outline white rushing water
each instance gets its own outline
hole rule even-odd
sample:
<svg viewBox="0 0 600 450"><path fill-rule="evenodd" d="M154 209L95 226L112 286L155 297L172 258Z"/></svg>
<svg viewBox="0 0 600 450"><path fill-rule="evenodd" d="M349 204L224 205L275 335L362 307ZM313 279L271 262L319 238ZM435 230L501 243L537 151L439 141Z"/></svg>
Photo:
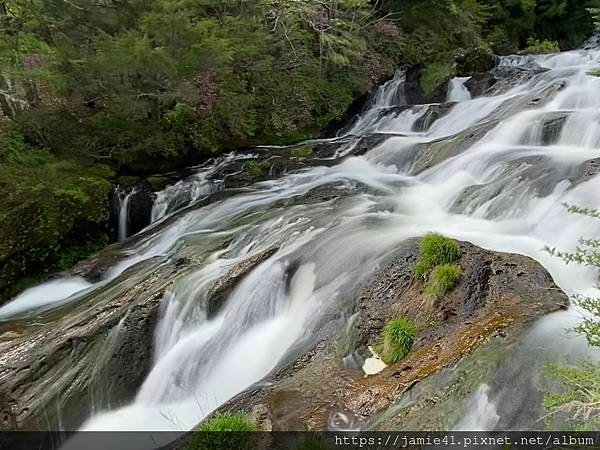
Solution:
<svg viewBox="0 0 600 450"><path fill-rule="evenodd" d="M431 113L430 106L405 106L401 74L381 88L371 109L360 118L349 134L360 135L376 132L395 134L362 156L348 158L333 166L308 169L254 185L244 192L200 208L189 208L160 227L151 229L127 247L126 258L112 268L110 277L147 259L177 255L181 248L204 253L217 238L226 243L210 253L200 268L176 281L164 296L155 336L153 367L131 404L114 410L98 411L83 424L83 430L188 430L218 406L268 374L295 347L310 338L315 323L328 312L353 301L352 292L402 240L434 231L490 249L527 255L542 263L566 292L593 293L597 276L593 270L566 264L545 252L545 246L573 250L579 237L600 238L598 220L568 213L564 203L599 208L600 175L585 173L585 163L600 156L600 79L587 73L600 67L600 52L594 49L553 55L503 58L501 65L538 65L549 69L488 96L471 99L463 89L465 80L456 80L448 99L458 103L422 132L413 129L417 119ZM514 410L497 411L493 400L496 393L487 384L478 390L460 427L492 428L530 398L513 395ZM209 287L239 263L272 248L278 250L249 273L234 290L216 316L209 314ZM579 320L573 310L541 320L534 331L536 342L545 341L559 359L574 349L565 344L565 328ZM515 360L511 383L517 387L531 384L531 368L524 358ZM302 197L318 187L340 193L339 198L307 202ZM156 220L167 214L162 201L157 204ZM485 423L470 420L481 412L491 419ZM391 116L381 113L400 106ZM588 350L576 342L582 355ZM170 193L183 189L175 185ZM513 427L527 426L516 421Z"/></svg>
<svg viewBox="0 0 600 450"><path fill-rule="evenodd" d="M26 290L15 298L10 302L0 307L0 320L2 320L19 315L31 310L38 310L67 301L70 297L89 288L92 284L79 277L67 277L69 278L56 279L35 287Z"/></svg>
<svg viewBox="0 0 600 450"><path fill-rule="evenodd" d="M447 99L448 102L459 102L464 101L471 100L471 94L465 84L471 77L456 77L449 81L449 89Z"/></svg>
<svg viewBox="0 0 600 450"><path fill-rule="evenodd" d="M118 215L118 240L122 242L129 237L129 207L131 198L136 192L135 188L125 191L120 188L117 189L118 207L119 210Z"/></svg>

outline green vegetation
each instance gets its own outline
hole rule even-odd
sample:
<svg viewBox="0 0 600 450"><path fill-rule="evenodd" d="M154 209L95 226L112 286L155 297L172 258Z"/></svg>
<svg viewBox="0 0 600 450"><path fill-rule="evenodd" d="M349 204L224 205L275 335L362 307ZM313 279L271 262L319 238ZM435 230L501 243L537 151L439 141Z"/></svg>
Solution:
<svg viewBox="0 0 600 450"><path fill-rule="evenodd" d="M431 233L422 238L420 245L420 254L418 260L413 268L414 275L419 278L426 278L428 275L436 266L453 263L460 259L461 253L460 247L457 242L438 233Z"/></svg>
<svg viewBox="0 0 600 450"><path fill-rule="evenodd" d="M304 159L309 157L313 155L313 150L311 146L307 145L303 145L303 146L296 148L292 149L290 154L292 158L300 159Z"/></svg>
<svg viewBox="0 0 600 450"><path fill-rule="evenodd" d="M69 0L0 0L0 123L2 170L13 174L1 181L2 212L0 227L6 237L0 245L0 301L20 281L65 266L105 243L110 187L118 178L163 173L198 162L218 152L261 143L288 144L311 136L333 120L340 118L352 102L392 75L397 66L424 65L421 83L425 94L430 94L451 75L455 56L473 47L504 53L521 51L530 42L549 49L547 42L558 42L563 49L577 44L594 30L599 0L234 0ZM295 150L294 158L308 158L307 150ZM44 199L42 186L51 187ZM257 166L249 169L258 177Z"/></svg>
<svg viewBox="0 0 600 450"><path fill-rule="evenodd" d="M107 179L113 173L107 166L82 164L58 158L47 151L30 146L17 134L7 133L0 136L0 190L3 194L0 199L0 295L11 296L51 271L64 269L92 254L108 242L104 224L108 217L107 198L112 188ZM16 285L14 281L26 278Z"/></svg>
<svg viewBox="0 0 600 450"><path fill-rule="evenodd" d="M570 366L550 365L546 374L547 378L558 382L560 386L559 392L553 390L545 394L544 404L548 411L546 418L547 425L554 429L558 426L576 430L596 431L600 425L600 363L593 361L588 361L578 366ZM600 347L600 298L596 298L581 296L575 296L572 300L588 313L573 331L586 337L588 344L592 347ZM600 240L581 238L576 252L562 252L556 249L547 249L550 253L563 259L568 263L575 263L600 269ZM600 210L589 209L573 206L568 208L572 213L581 214L600 219Z"/></svg>
<svg viewBox="0 0 600 450"><path fill-rule="evenodd" d="M588 75L596 77L600 77L600 69L596 70L595 70L588 72Z"/></svg>
<svg viewBox="0 0 600 450"><path fill-rule="evenodd" d="M218 413L213 417L201 424L191 435L185 446L186 450L228 450L232 449L247 450L252 450L256 448L257 436L254 432L257 431L256 425L243 413L234 413L227 412L223 413Z"/></svg>
<svg viewBox="0 0 600 450"><path fill-rule="evenodd" d="M452 66L448 63L434 63L426 64L422 72L421 83L424 95L429 98L439 86L446 81L448 81L452 76Z"/></svg>
<svg viewBox="0 0 600 450"><path fill-rule="evenodd" d="M454 288L462 276L463 272L459 266L454 264L444 264L435 267L432 271L425 287L425 292L436 300L440 300L448 292Z"/></svg>
<svg viewBox="0 0 600 450"><path fill-rule="evenodd" d="M527 41L527 47L521 52L524 54L543 54L556 53L560 51L559 45L557 41L551 41L547 40L541 41L530 37Z"/></svg>
<svg viewBox="0 0 600 450"><path fill-rule="evenodd" d="M331 450L331 447L327 446L323 441L323 440L318 437L308 436L296 446L293 450Z"/></svg>
<svg viewBox="0 0 600 450"><path fill-rule="evenodd" d="M250 161L247 165L247 169L248 171L253 177L258 178L263 176L264 174L263 168L260 162L256 161Z"/></svg>
<svg viewBox="0 0 600 450"><path fill-rule="evenodd" d="M544 407L551 412L546 418L547 425L550 429L554 429L554 424L557 419L567 424L569 428L580 431L596 431L600 425L600 363L585 362L581 367L549 365L545 377L552 380L559 379L562 386L562 392L558 393L552 392L546 392L544 399Z"/></svg>
<svg viewBox="0 0 600 450"><path fill-rule="evenodd" d="M416 328L408 319L402 318L398 318L390 321L386 324L382 332L382 359L387 364L394 364L403 359L410 351L414 342L416 333Z"/></svg>

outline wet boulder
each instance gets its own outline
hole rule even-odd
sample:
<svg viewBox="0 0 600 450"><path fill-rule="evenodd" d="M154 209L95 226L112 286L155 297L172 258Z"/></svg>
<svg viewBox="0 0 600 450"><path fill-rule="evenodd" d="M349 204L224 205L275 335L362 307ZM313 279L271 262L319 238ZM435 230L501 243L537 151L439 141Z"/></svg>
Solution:
<svg viewBox="0 0 600 450"><path fill-rule="evenodd" d="M145 179L141 179L135 186L129 202L128 221L128 234L131 235L135 234L140 231L151 223L151 216L152 208L154 203L155 195L150 184Z"/></svg>

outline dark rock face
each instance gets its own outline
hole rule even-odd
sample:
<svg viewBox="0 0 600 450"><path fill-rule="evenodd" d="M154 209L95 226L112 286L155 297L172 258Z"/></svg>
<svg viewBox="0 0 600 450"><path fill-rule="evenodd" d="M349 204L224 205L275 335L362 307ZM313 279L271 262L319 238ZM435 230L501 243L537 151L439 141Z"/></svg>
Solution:
<svg viewBox="0 0 600 450"><path fill-rule="evenodd" d="M480 47L475 47L463 53L456 58L456 74L461 77L472 76L479 73L483 73L492 70L496 65L496 58L492 51L488 48Z"/></svg>
<svg viewBox="0 0 600 450"><path fill-rule="evenodd" d="M433 302L424 292L424 285L412 278L412 268L418 256L418 240L410 240L405 242L383 268L369 281L358 295L357 318L352 324L356 359L360 359L367 345L376 345L383 327L390 318L401 316L411 318L419 330L413 350L404 360L368 377L356 369L361 363L344 366L331 336L340 336L339 330L324 338L294 361L278 369L265 379L230 401L221 410L250 412L259 406L263 412L262 420L275 430L322 430L332 425L334 413L342 412L356 427L390 407L410 386L456 362L495 336L501 339L516 335L526 323L539 316L567 307L569 298L555 286L551 277L539 264L527 257L486 251L467 243L462 243L462 257L458 263L464 272L456 288L439 301Z"/></svg>
<svg viewBox="0 0 600 450"><path fill-rule="evenodd" d="M407 104L412 105L416 105L430 103L442 103L446 101L448 90L449 80L436 87L430 97L427 97L424 93L421 84L423 65L417 65L410 68L406 71L406 77L404 85L404 93Z"/></svg>
<svg viewBox="0 0 600 450"><path fill-rule="evenodd" d="M140 180L135 186L129 202L128 227L128 231L130 235L135 234L150 224L151 218L151 214L155 196L151 186L146 180Z"/></svg>
<svg viewBox="0 0 600 450"><path fill-rule="evenodd" d="M420 117L415 123L413 127L413 131L420 132L426 132L433 124L436 121L447 114L455 105L451 103L443 103L441 104L436 104L429 106L426 113Z"/></svg>

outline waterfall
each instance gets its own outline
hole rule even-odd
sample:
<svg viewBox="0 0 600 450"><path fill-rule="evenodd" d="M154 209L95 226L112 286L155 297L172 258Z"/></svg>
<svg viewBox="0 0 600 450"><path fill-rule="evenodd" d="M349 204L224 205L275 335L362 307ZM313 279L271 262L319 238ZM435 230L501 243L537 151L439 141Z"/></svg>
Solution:
<svg viewBox="0 0 600 450"><path fill-rule="evenodd" d="M217 158L212 159L202 166L196 168L196 172L192 175L172 185L168 186L163 190L156 193L156 197L152 208L151 217L151 223L157 222L170 215L205 198L209 195L217 191L221 188L221 180L218 175L219 170L236 161L252 158L254 154L242 154L230 153Z"/></svg>
<svg viewBox="0 0 600 450"><path fill-rule="evenodd" d="M447 102L459 102L469 100L471 100L471 94L465 84L471 77L455 77L450 81Z"/></svg>
<svg viewBox="0 0 600 450"><path fill-rule="evenodd" d="M597 220L567 212L564 203L599 208L600 176L594 170L593 160L600 158L600 78L588 74L600 65L600 52L597 48L550 55L503 58L501 64L514 66L529 76L509 79L490 96L468 99L462 79L454 79L448 105L405 105L402 72L377 91L370 109L364 112L346 138L353 143L372 134L387 135L360 156L353 156L348 147L338 153L339 161L288 173L278 179L257 183L207 204L197 202L218 186L221 169L235 160L219 159L197 169L196 175L159 193L152 219L161 223L123 244L121 258L109 266L100 285L65 287L56 304L68 302L80 287L91 301L73 308L92 308L94 296L115 296L127 288L123 279L138 282L152 276L147 266L182 260L194 261L184 275L174 272L161 281L169 287L162 298L155 332L152 368L129 405L90 412L82 430L188 430L233 396L262 379L298 349L310 343L318 322L341 320L335 313L351 309L362 283L403 240L433 231L489 249L526 255L540 262L565 292L596 295L597 272L589 268L569 265L545 252L545 246L574 251L579 237L600 238ZM480 386L469 405L464 405L463 427L493 428L505 422L518 429L533 426L518 411L540 411L539 399L529 394L540 391L532 376L531 355L536 347L527 347L528 353L507 362L511 367L510 378ZM576 309L537 322L533 329L537 341L551 347L554 359L561 361L574 350L565 344L565 328L577 323ZM211 290L239 266L257 258L261 259L215 309ZM514 385L510 407L499 400L499 385ZM585 344L576 340L579 355L591 355ZM469 419L481 413L494 420L476 423ZM62 310L49 317L47 326L55 326ZM126 195L120 208L126 218ZM428 126L417 126L427 119Z"/></svg>
<svg viewBox="0 0 600 450"><path fill-rule="evenodd" d="M120 242L125 240L129 237L128 233L129 217L129 205L131 197L135 194L135 187L128 191L124 191L119 187L117 188L118 208L118 239Z"/></svg>

